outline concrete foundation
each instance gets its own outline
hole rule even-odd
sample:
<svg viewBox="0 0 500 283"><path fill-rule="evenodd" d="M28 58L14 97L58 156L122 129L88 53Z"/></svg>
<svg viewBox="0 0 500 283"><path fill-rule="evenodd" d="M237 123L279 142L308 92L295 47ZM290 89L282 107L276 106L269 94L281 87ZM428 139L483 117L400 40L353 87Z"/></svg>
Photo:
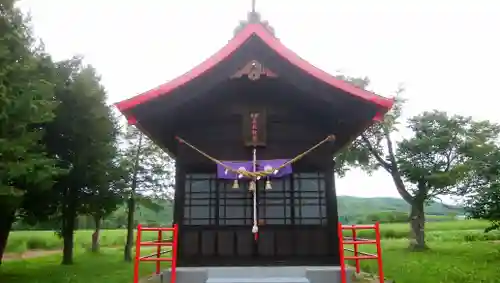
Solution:
<svg viewBox="0 0 500 283"><path fill-rule="evenodd" d="M188 267L183 267L177 268L177 276L176 283L341 283L340 278L340 266L295 266L293 267ZM163 283L170 283L170 270L166 270L161 276L161 280L156 281ZM347 283L350 283L353 270L347 269Z"/></svg>

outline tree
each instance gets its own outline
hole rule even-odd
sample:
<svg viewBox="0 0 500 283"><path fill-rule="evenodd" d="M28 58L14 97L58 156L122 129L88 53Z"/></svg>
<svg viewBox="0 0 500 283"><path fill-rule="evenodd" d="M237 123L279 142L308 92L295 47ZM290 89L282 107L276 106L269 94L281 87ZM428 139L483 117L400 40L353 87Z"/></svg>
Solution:
<svg viewBox="0 0 500 283"><path fill-rule="evenodd" d="M405 179L414 185L410 187L413 197L413 202L411 212L411 226L416 238L415 247L420 248L425 247L424 230L425 219L424 206L425 202L446 195L459 195L468 189L468 179L473 169L471 165L471 157L466 154L471 142L486 144L497 138L500 131L498 126L485 121L476 122L471 118L457 115L449 117L445 112L433 111L424 113L409 120L409 127L415 132L413 137L402 141L399 145L397 156L400 170Z"/></svg>
<svg viewBox="0 0 500 283"><path fill-rule="evenodd" d="M351 167L357 167L369 173L382 168L390 174L398 192L405 201L411 205L413 201L412 196L407 190L398 166L395 147L391 134L398 131L400 124L399 120L401 116L404 100L399 97L405 91L401 86L396 92L396 96L394 106L385 116L382 122L375 123L363 133L345 150L339 153L335 158L337 174L343 175ZM362 89L366 89L370 82L367 77L361 78L357 78L339 75L338 78L346 81Z"/></svg>
<svg viewBox="0 0 500 283"><path fill-rule="evenodd" d="M134 241L133 237L134 227L134 215L137 203L138 202L147 207L157 210L162 208L157 203L151 200L152 197L162 196L165 198L172 198L171 194L171 190L173 186L173 160L160 148L156 145L135 127L129 127L124 135L126 147L122 155L124 167L127 168L127 172L129 188L127 206L128 213L127 218L127 238L124 250L124 257L125 261L132 261L132 255L131 251Z"/></svg>
<svg viewBox="0 0 500 283"><path fill-rule="evenodd" d="M105 119L105 126L100 125L100 127L93 130L98 146L90 145L95 149L89 156L89 160L93 161L93 165L92 170L89 170L89 177L87 185L82 196L82 208L79 212L82 214L90 215L94 221L95 226L95 230L92 236L92 252L98 252L101 225L104 217L109 216L112 212L116 211L123 202L125 184L124 180L126 172L121 163L118 154L118 132L119 134L118 122L110 108L101 104L102 110L102 114L101 119ZM98 79L94 75L94 80Z"/></svg>
<svg viewBox="0 0 500 283"><path fill-rule="evenodd" d="M84 196L83 202L85 207L82 212L91 216L94 222L95 231L92 235L92 252L99 252L99 242L101 226L103 219L118 209L121 204L123 204L124 196L123 192L125 188L123 180L125 172L117 162L116 158L113 158L116 153L116 150L110 150L108 153L110 159L105 163L101 163L102 169L93 171L94 175L92 182L94 184L88 187L88 191Z"/></svg>
<svg viewBox="0 0 500 283"><path fill-rule="evenodd" d="M426 202L443 195L458 194L462 193L471 170L469 165L470 159L465 156L466 145L472 140L487 141L498 135L497 126L486 122L475 122L470 118L458 116L449 117L446 113L437 111L424 113L409 120L409 127L413 132L413 136L396 144L392 141L392 133L397 132L402 111L404 101L398 98L404 89L400 88L397 92L395 104L393 108L385 117L383 122L375 124L353 142L351 146L337 157L337 171L344 172L348 166L360 167L369 172L381 168L390 174L397 190L401 197L411 206L410 213L410 248L414 250L421 250L426 248L424 227L425 223L425 213L424 209ZM355 79L347 77L340 77L359 86L365 88L369 84L369 79Z"/></svg>
<svg viewBox="0 0 500 283"><path fill-rule="evenodd" d="M500 149L497 144L492 143L484 145L477 146L472 142L467 151L472 158L472 162L473 171L470 175L471 179L469 186L469 190L463 192L466 199L466 210L472 218L488 219L492 224L485 229L485 233L500 228Z"/></svg>
<svg viewBox="0 0 500 283"><path fill-rule="evenodd" d="M64 239L62 264L73 264L73 238L76 222L76 218L79 213L88 213L89 209L88 202L92 202L95 198L89 197L109 188L106 184L109 180L110 171L106 169L113 163L116 152L117 125L110 108L106 103L106 94L94 69L90 66L84 66L80 57L57 63L57 75L54 79L56 83L56 97L60 102L55 112L56 116L53 122L47 125L46 143L50 154L57 158L59 167L68 170L68 174L58 179L53 188L51 202L56 205L61 221L61 234Z"/></svg>
<svg viewBox="0 0 500 283"><path fill-rule="evenodd" d="M24 194L28 191L42 190L50 187L52 179L59 171L55 169L54 160L47 156L42 141L43 129L40 125L52 120L54 116L53 110L56 104L53 98L53 86L48 80L53 70L53 64L50 58L43 52L42 46L37 45L29 25L29 21L15 6L16 1L9 0L0 2L0 263L15 216L16 212L23 200Z"/></svg>

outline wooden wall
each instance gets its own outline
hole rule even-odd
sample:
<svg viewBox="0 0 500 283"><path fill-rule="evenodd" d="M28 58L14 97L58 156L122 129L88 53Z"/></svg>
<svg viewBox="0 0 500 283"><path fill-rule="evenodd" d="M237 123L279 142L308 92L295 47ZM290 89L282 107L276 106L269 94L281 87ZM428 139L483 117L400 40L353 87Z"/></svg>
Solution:
<svg viewBox="0 0 500 283"><path fill-rule="evenodd" d="M281 93L274 88L267 87L265 83L260 88L258 85L243 89L236 93L215 94L212 99L208 99L197 107L193 107L176 126L176 134L211 155L222 160L251 160L251 149L244 146L243 135L243 113L249 109L264 110L266 114L266 126L267 146L258 149L258 159L291 158L309 148L333 132L325 121L325 117L307 105L307 100L301 99L296 95L289 93ZM178 157L184 164L197 166L201 164L208 164L212 162L186 146L180 145L178 149ZM316 166L323 164L329 160L333 145L328 143L304 158L304 163Z"/></svg>
<svg viewBox="0 0 500 283"><path fill-rule="evenodd" d="M252 160L252 150L244 145L243 124L243 113L249 109L266 111L266 146L257 148L257 159L289 159L308 149L331 134L335 134L334 121L328 121L331 116L317 110L317 105L294 93L283 92L281 88L274 87L268 83L242 84L241 89L235 89L231 92L220 93L195 102L178 117L174 127L174 133L208 154L220 160ZM328 143L313 151L292 167L295 172L321 172L325 179L328 223L299 229L300 225L295 228L286 226L267 227L260 244L253 247L247 246L253 243L252 239L244 240L249 234L249 227L181 226L180 235L184 241L191 239L187 245L181 245L179 252L180 264L186 266L193 265L222 264L226 261L230 264L270 264L278 262L288 262L292 264L305 264L312 259L316 259L313 264L338 264L338 243L336 238L337 208L335 191L332 173L333 167L332 153L334 148L334 144ZM183 215L185 176L192 173L214 173L217 165L186 145L178 144L176 149L177 161L177 173L175 215L176 222L181 224ZM276 239L287 234L287 228L291 236L296 229L295 242L303 237L301 230L313 231L304 245L285 251L289 255L281 254L281 247L273 247L276 253L269 256L259 252L269 241L285 245L287 237ZM239 261L240 256L222 258L220 241L224 242L223 237L209 238L215 235L225 235L231 233L231 239L240 239L242 246L231 244L229 248L248 249L249 258ZM321 247L309 243L315 236L322 241ZM212 248L220 251L216 253L207 251ZM219 243L212 247L212 241ZM323 252L319 258L318 249ZM250 256L253 252L260 256Z"/></svg>

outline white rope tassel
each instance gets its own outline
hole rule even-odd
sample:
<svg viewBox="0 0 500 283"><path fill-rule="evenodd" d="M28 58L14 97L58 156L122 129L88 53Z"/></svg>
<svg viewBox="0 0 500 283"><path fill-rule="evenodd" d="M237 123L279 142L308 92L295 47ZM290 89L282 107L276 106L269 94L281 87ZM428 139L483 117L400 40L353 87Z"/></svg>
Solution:
<svg viewBox="0 0 500 283"><path fill-rule="evenodd" d="M257 193L255 190L253 193L253 215L254 219L253 222L252 233L256 234L257 232L258 234L257 216L257 200L256 195L257 197Z"/></svg>
<svg viewBox="0 0 500 283"><path fill-rule="evenodd" d="M258 229L257 210L257 192L256 188L253 192L253 223L252 232L253 234L257 234L258 233ZM253 151L253 172L254 172L258 171L256 170L257 161L256 156L256 149L254 146ZM256 180L251 180L256 183Z"/></svg>

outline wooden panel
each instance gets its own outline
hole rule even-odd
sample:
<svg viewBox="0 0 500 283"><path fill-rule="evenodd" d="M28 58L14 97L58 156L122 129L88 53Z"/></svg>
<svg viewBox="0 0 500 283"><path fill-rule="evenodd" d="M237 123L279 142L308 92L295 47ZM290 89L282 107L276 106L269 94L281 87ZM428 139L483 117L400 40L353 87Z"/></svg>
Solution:
<svg viewBox="0 0 500 283"><path fill-rule="evenodd" d="M258 254L265 257L268 256L273 256L274 254L274 231L268 228L264 228L259 232L258 245Z"/></svg>
<svg viewBox="0 0 500 283"><path fill-rule="evenodd" d="M189 142L194 144L205 143L221 143L219 142L235 143L239 146L243 145L244 138L240 135L244 130L242 126L243 122L241 117L229 117L222 121L209 122L205 121L201 121L191 127L187 126L179 130L177 134ZM295 143L300 142L310 143L320 141L330 134L337 134L338 130L315 130L313 125L307 122L279 121L272 122L268 121L266 125L266 136L264 139L270 142L278 142L282 143L287 142ZM244 123L250 123L248 120Z"/></svg>
<svg viewBox="0 0 500 283"><path fill-rule="evenodd" d="M252 233L248 233L250 232L242 230L235 233L237 233L236 240L237 238L237 243L236 247L237 251L236 252L238 256L252 256L253 254L254 239Z"/></svg>
<svg viewBox="0 0 500 283"><path fill-rule="evenodd" d="M183 243L184 251L180 256L180 266L215 265L290 265L301 264L312 265L333 264L338 263L338 253L332 253L328 247L335 243L335 239L328 236L328 228L324 226L314 225L291 226L283 225L267 225L261 228L257 242L255 242L249 226L181 226L184 235L188 235L189 244ZM209 248L212 243L216 250ZM186 242L183 237L181 242ZM196 240L202 240L201 244Z"/></svg>
<svg viewBox="0 0 500 283"><path fill-rule="evenodd" d="M310 242L309 235L309 231L307 230L299 229L301 230L296 230L294 231L296 242L296 250L295 248L296 255L301 256L307 256L309 253L309 248Z"/></svg>
<svg viewBox="0 0 500 283"><path fill-rule="evenodd" d="M217 233L218 255L222 257L227 256L232 257L236 255L234 250L235 244L235 235L236 231L232 231L229 229L220 229Z"/></svg>
<svg viewBox="0 0 500 283"><path fill-rule="evenodd" d="M310 244L311 242L309 249L310 254L317 255L327 255L328 251L327 247L329 246L328 239L328 230L326 229L319 230L320 229L316 230L309 231L311 232L310 239Z"/></svg>
<svg viewBox="0 0 500 283"><path fill-rule="evenodd" d="M202 242L201 245L202 249L201 254L204 256L215 256L216 254L216 249L215 251L216 243L216 233L217 232L208 230L201 233L201 238Z"/></svg>
<svg viewBox="0 0 500 283"><path fill-rule="evenodd" d="M275 235L276 251L276 255L279 256L289 256L293 255L294 245L293 241L293 237L290 236L290 232L288 231L276 231Z"/></svg>
<svg viewBox="0 0 500 283"><path fill-rule="evenodd" d="M182 251L185 256L194 256L199 255L199 249L198 251L199 243L199 233L196 231L190 231L188 230L182 233L182 241L181 239L180 243L182 246Z"/></svg>

